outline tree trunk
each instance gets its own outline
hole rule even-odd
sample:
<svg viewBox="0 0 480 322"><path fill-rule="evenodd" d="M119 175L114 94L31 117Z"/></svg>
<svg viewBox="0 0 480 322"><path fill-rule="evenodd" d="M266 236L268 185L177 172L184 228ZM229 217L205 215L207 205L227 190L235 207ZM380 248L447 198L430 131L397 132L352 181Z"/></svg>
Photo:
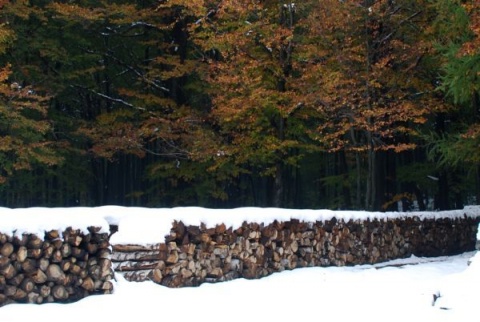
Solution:
<svg viewBox="0 0 480 322"><path fill-rule="evenodd" d="M448 179L446 171L441 171L438 182L438 191L436 195L435 196L435 202L434 206L436 210L445 210L449 209L449 198Z"/></svg>
<svg viewBox="0 0 480 322"><path fill-rule="evenodd" d="M368 145L367 158L368 167L367 172L366 192L365 201L365 210L372 210L375 204L376 188L375 181L375 177L376 159L375 161L376 154L372 140L372 133L368 131L367 136Z"/></svg>
<svg viewBox="0 0 480 322"><path fill-rule="evenodd" d="M281 162L277 162L275 171L275 175L273 185L273 197L272 201L273 207L283 207L283 193L284 189L283 170L283 165Z"/></svg>
<svg viewBox="0 0 480 322"><path fill-rule="evenodd" d="M473 107L473 111L474 117L476 122L479 122L480 116L480 96L478 92L473 93L473 104L472 102ZM476 204L480 204L480 165L476 167L475 184L475 188L476 186L475 192Z"/></svg>
<svg viewBox="0 0 480 322"><path fill-rule="evenodd" d="M476 199L475 201L477 205L480 204L480 164L476 169L476 193L475 195Z"/></svg>
<svg viewBox="0 0 480 322"><path fill-rule="evenodd" d="M342 177L341 190L343 198L343 203L342 208L345 209L351 209L351 195L350 188L348 182L348 167L346 159L346 155L345 151L341 150L343 151L338 152L338 161L339 173Z"/></svg>

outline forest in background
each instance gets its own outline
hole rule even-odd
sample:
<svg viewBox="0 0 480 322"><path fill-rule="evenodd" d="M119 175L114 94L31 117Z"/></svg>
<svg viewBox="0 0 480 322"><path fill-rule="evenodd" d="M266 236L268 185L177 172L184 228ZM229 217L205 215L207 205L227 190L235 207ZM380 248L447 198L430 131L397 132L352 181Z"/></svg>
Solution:
<svg viewBox="0 0 480 322"><path fill-rule="evenodd" d="M160 207L184 206L227 207L249 206L299 208L362 209L369 210L450 209L478 203L480 196L480 2L473 0L366 0L244 1L240 0L74 1L0 1L0 205L5 207L118 205Z"/></svg>

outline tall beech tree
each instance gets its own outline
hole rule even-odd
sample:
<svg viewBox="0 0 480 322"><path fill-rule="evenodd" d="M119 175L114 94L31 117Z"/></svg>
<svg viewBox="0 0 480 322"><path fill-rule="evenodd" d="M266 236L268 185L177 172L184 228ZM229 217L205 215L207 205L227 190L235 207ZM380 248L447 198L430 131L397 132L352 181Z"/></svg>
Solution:
<svg viewBox="0 0 480 322"><path fill-rule="evenodd" d="M252 2L222 1L216 5L214 14L200 21L203 34L208 33L208 37L203 45L203 50L209 53L209 83L213 106L211 114L214 126L218 127L218 133L223 138L218 150L216 169L228 165L233 165L235 173L270 178L270 205L283 207L285 199L285 175L288 167L296 166L301 154L313 148L308 133L308 118L315 116L311 109L303 103L302 92L294 86L299 72L295 70L293 61L298 59L296 36L296 28L303 16L297 14L298 7L292 2L280 3L276 1Z"/></svg>
<svg viewBox="0 0 480 322"><path fill-rule="evenodd" d="M310 30L315 33L319 44L316 61L322 61L311 66L317 70L316 74L305 74L305 82L318 84L309 97L312 104L316 104L326 120L318 126L318 139L332 151L348 151L355 155L357 174L356 198L357 208L360 197L360 191L364 191L364 208L369 209L380 209L390 198L387 193L395 194L394 167L390 170L385 167L394 165L392 153L399 153L416 147L414 138L418 127L427 121L427 117L438 102L432 94L433 88L428 77L423 74L422 66L424 58L431 46L421 32L431 18L423 3L416 1L405 1L398 3L387 1L345 1L339 4L327 1L318 4L314 10L315 14L310 16ZM362 169L366 169L364 189L361 182Z"/></svg>

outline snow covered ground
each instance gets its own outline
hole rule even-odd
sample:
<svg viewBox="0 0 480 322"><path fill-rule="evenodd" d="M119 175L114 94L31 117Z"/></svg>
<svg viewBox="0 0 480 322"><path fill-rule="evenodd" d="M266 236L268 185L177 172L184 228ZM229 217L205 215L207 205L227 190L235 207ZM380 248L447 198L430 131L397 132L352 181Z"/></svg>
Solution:
<svg viewBox="0 0 480 322"><path fill-rule="evenodd" d="M139 321L143 320L166 321L352 321L436 321L469 322L480 321L479 305L480 301L480 257L472 252L456 256L428 261L415 265L398 266L402 261L394 261L395 266L389 266L385 263L377 267L368 265L354 267L304 268L275 274L259 280L246 280L242 279L216 284L204 284L197 288L170 289L150 282L127 282L118 276L114 294L93 296L71 304L46 304L40 305L12 304L0 308L0 320L4 322L99 321ZM473 256L475 260L467 267L467 260ZM440 296L433 306L433 294ZM414 257L406 262L417 261Z"/></svg>
<svg viewBox="0 0 480 322"><path fill-rule="evenodd" d="M127 282L118 275L113 295L92 296L72 304L46 304L40 305L12 304L0 308L0 321L5 322L66 320L70 322L81 321L167 320L184 321L343 321L466 321L471 322L480 321L480 253L470 252L456 256L435 258L410 258L373 265L349 267L305 268L277 273L259 280L246 280L242 279L216 284L204 284L196 288L171 289L149 282ZM123 234L118 234L117 241L141 241L143 235L145 244L163 235L150 226L157 210L137 208L107 207L102 209L102 219L92 214L92 209L76 208L68 210L70 224L78 223L78 229L85 222L96 220L99 225L108 226L105 222L118 223ZM290 217L327 216L333 212L325 211L266 210L244 208L237 210L237 214L206 210L202 208L175 209L187 220L209 222L209 226L220 217L232 224L250 220L269 222L275 212L278 219L285 220ZM0 209L0 231L16 230L18 232L57 228L66 225L58 214L63 211L39 208L26 210L15 210L16 218L7 220L13 210ZM334 215L362 219L373 214L359 212L348 212ZM172 220L166 214L161 220Z"/></svg>

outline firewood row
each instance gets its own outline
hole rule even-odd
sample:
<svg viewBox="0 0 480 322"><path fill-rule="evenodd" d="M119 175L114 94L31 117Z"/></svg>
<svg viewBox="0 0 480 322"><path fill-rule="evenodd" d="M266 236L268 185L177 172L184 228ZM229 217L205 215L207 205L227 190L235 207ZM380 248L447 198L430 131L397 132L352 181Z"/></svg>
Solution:
<svg viewBox="0 0 480 322"><path fill-rule="evenodd" d="M372 264L398 258L408 257L413 254L417 256L436 256L456 254L475 249L476 233L480 218L466 218L422 219L415 217L393 219L351 220L346 222L335 218L322 222L303 222L293 219L287 222L274 222L268 225L244 222L241 227L233 229L221 224L214 227L199 226L189 226L177 221L173 223L170 234L165 236L165 240L155 245L144 246L136 245L113 245L113 268L128 280L135 281L150 280L169 287L196 286L206 282L219 282L241 277L246 278L259 278L276 272L302 267Z"/></svg>
<svg viewBox="0 0 480 322"><path fill-rule="evenodd" d="M53 230L40 237L33 234L24 234L20 235L0 233L0 306L10 303L31 303L72 302L91 294L102 294L111 293L113 289L111 281L113 274L111 262L111 252L109 245L108 234L99 232L100 228L90 227L88 234L68 227L64 232Z"/></svg>

